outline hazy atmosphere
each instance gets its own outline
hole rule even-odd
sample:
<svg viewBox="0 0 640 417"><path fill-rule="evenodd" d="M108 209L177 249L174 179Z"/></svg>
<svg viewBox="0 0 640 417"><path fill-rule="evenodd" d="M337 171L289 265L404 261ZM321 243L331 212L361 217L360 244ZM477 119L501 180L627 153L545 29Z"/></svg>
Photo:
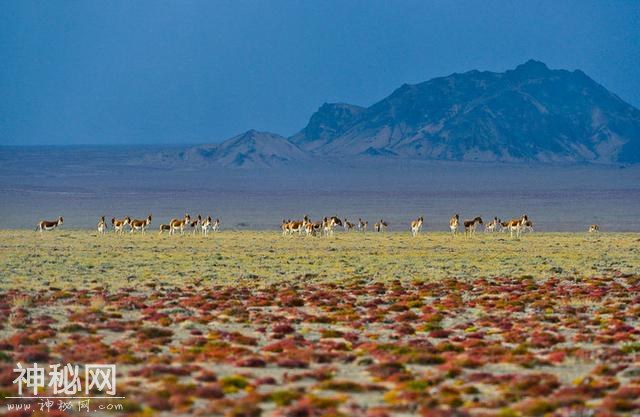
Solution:
<svg viewBox="0 0 640 417"><path fill-rule="evenodd" d="M0 416L187 417L587 417L640 416L640 1L232 0L0 1Z"/></svg>
<svg viewBox="0 0 640 417"><path fill-rule="evenodd" d="M337 1L310 2L208 1L151 1L77 2L2 1L0 19L0 145L67 144L159 144L216 143L252 128L290 136L306 125L309 116L325 102L345 102L368 107L405 83L418 83L431 78L474 69L504 71L533 58L544 62L551 68L580 69L631 105L640 106L640 4L636 1L511 2Z"/></svg>

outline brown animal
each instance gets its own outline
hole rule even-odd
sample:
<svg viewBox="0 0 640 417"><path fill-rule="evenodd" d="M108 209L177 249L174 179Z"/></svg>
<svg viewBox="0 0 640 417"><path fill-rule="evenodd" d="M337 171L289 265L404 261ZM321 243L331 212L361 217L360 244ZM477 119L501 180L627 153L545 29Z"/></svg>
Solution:
<svg viewBox="0 0 640 417"><path fill-rule="evenodd" d="M98 223L97 227L99 234L100 235L105 234L107 230L107 225L105 220L105 216L101 216L101 217Z"/></svg>
<svg viewBox="0 0 640 417"><path fill-rule="evenodd" d="M124 231L125 226L130 224L131 220L129 216L126 216L124 219L120 219L112 218L111 222L116 233L123 233Z"/></svg>
<svg viewBox="0 0 640 417"><path fill-rule="evenodd" d="M520 237L522 232L526 225L526 222L530 220L525 213L521 218L517 219L512 219L506 222L506 227L510 232L511 239L512 237L513 239L515 231L516 239Z"/></svg>
<svg viewBox="0 0 640 417"><path fill-rule="evenodd" d="M423 225L423 218L421 215L420 217L416 219L411 222L411 230L413 237L417 236L420 232Z"/></svg>
<svg viewBox="0 0 640 417"><path fill-rule="evenodd" d="M143 235L144 234L146 230L146 229L151 223L152 219L152 215L150 215L145 219L141 220L137 219L132 220L130 223L130 233L132 233L136 230L137 230L141 231Z"/></svg>
<svg viewBox="0 0 640 417"><path fill-rule="evenodd" d="M170 234L173 235L177 229L178 230L179 230L181 235L183 234L185 226L189 224L191 220L191 216L187 213L183 219L172 219L169 224L170 226Z"/></svg>
<svg viewBox="0 0 640 417"><path fill-rule="evenodd" d="M471 220L465 220L464 223L465 235L468 236L475 235L475 232L478 224L483 224L482 218L478 216Z"/></svg>
<svg viewBox="0 0 640 417"><path fill-rule="evenodd" d="M64 220L62 216L60 216L57 220L53 221L50 221L42 220L37 224L36 231L40 231L40 232L53 230L58 227L62 225Z"/></svg>
<svg viewBox="0 0 640 417"><path fill-rule="evenodd" d="M459 219L459 214L456 214L450 218L449 226L452 234L452 236L454 236L458 233Z"/></svg>

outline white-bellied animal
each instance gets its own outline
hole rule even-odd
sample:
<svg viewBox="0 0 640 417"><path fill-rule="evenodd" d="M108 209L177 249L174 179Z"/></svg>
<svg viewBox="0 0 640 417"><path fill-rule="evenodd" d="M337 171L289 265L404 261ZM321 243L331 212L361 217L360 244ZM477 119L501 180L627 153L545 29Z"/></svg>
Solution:
<svg viewBox="0 0 640 417"><path fill-rule="evenodd" d="M589 233L594 233L599 232L600 229L598 224L591 224L589 227Z"/></svg>
<svg viewBox="0 0 640 417"><path fill-rule="evenodd" d="M468 236L475 235L476 229L478 224L483 224L482 218L478 216L471 220L466 220L464 221L464 225L465 235Z"/></svg>
<svg viewBox="0 0 640 417"><path fill-rule="evenodd" d="M106 233L107 229L107 225L105 220L105 216L101 216L101 217L97 225L97 227L99 235L102 235Z"/></svg>
<svg viewBox="0 0 640 417"><path fill-rule="evenodd" d="M341 226L343 225L341 220L336 216L333 216L329 218L328 217L324 217L323 222L323 227L324 235L328 237L333 236L335 227Z"/></svg>
<svg viewBox="0 0 640 417"><path fill-rule="evenodd" d="M458 233L459 219L459 214L456 214L450 218L450 220L449 225L452 236L454 236Z"/></svg>
<svg viewBox="0 0 640 417"><path fill-rule="evenodd" d="M359 231L366 232L368 227L368 221L363 221L360 217L358 220L358 224L357 226Z"/></svg>
<svg viewBox="0 0 640 417"><path fill-rule="evenodd" d="M168 224L160 224L159 229L159 234L161 234L165 231L169 232L170 234L171 230L171 226Z"/></svg>
<svg viewBox="0 0 640 417"><path fill-rule="evenodd" d="M512 219L506 222L506 227L510 232L511 239L513 238L515 233L516 238L519 238L525 226L525 223L529 220L527 215L525 214L520 218L516 219Z"/></svg>
<svg viewBox="0 0 640 417"><path fill-rule="evenodd" d="M534 231L534 229L533 222L530 220L528 220L524 222L523 229L522 231L524 232L528 232L530 233Z"/></svg>
<svg viewBox="0 0 640 417"><path fill-rule="evenodd" d="M289 232L289 223L291 223L291 222L290 218L289 220L283 219L282 223L281 224L282 236L284 236L288 234Z"/></svg>
<svg viewBox="0 0 640 417"><path fill-rule="evenodd" d="M194 219L187 223L187 226L194 236L197 232L200 224L202 220L202 216L198 214L198 217Z"/></svg>
<svg viewBox="0 0 640 417"><path fill-rule="evenodd" d="M292 235L297 232L300 236L303 230L305 221L304 220L300 221L295 220L297 221L289 221L286 226L287 231L289 235Z"/></svg>
<svg viewBox="0 0 640 417"><path fill-rule="evenodd" d="M383 232L387 229L388 225L389 224L382 219L380 221L374 224L374 230L377 232Z"/></svg>
<svg viewBox="0 0 640 417"><path fill-rule="evenodd" d="M36 231L40 231L41 233L45 231L50 231L62 225L64 220L62 216L60 216L57 220L53 221L50 221L42 220L38 223L36 227Z"/></svg>
<svg viewBox="0 0 640 417"><path fill-rule="evenodd" d="M493 217L495 218L489 222L489 223L485 225L484 232L494 232L498 230L499 230L501 221L497 217Z"/></svg>
<svg viewBox="0 0 640 417"><path fill-rule="evenodd" d="M178 230L179 230L181 235L183 234L185 227L186 226L191 222L191 218L189 214L187 213L183 219L172 219L169 224L170 226L170 234L173 235L177 229Z"/></svg>
<svg viewBox="0 0 640 417"><path fill-rule="evenodd" d="M347 218L345 218L343 223L345 231L350 231L354 229L354 224L350 222L349 222Z"/></svg>
<svg viewBox="0 0 640 417"><path fill-rule="evenodd" d="M421 215L420 217L416 219L411 222L411 230L413 237L417 236L420 232L422 228L423 224L423 218Z"/></svg>
<svg viewBox="0 0 640 417"><path fill-rule="evenodd" d="M130 224L131 230L130 228L130 233L133 233L135 231L141 231L142 234L144 234L146 230L151 223L152 219L152 215L150 215L146 217L148 218L142 220L138 219L131 220Z"/></svg>
<svg viewBox="0 0 640 417"><path fill-rule="evenodd" d="M304 231L307 237L308 236L315 236L314 224L313 223L309 221L310 222L306 222L304 226Z"/></svg>
<svg viewBox="0 0 640 417"><path fill-rule="evenodd" d="M219 218L217 218L212 222L211 227L212 231L215 232L219 232L220 230L221 222Z"/></svg>
<svg viewBox="0 0 640 417"><path fill-rule="evenodd" d="M208 232L212 225L212 218L209 214L209 216L201 221L200 226L201 231L204 236L208 236Z"/></svg>
<svg viewBox="0 0 640 417"><path fill-rule="evenodd" d="M129 216L124 217L126 218L120 219L112 218L111 221L113 228L115 233L123 233L126 226L130 224L131 220Z"/></svg>

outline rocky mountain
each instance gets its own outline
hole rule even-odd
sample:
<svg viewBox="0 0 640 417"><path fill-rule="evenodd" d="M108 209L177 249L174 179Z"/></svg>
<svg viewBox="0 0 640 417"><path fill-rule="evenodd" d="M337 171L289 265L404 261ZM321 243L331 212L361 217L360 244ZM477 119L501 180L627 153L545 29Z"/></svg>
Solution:
<svg viewBox="0 0 640 417"><path fill-rule="evenodd" d="M276 134L251 130L219 144L195 146L177 154L181 162L210 164L228 167L266 167L310 159L319 160L340 157L456 160L461 161L634 163L640 162L640 111L597 83L581 71L551 70L542 62L531 60L503 73L476 70L437 78L414 85L404 84L386 98L366 108L343 103L323 104L311 117L306 127L288 139ZM176 162L174 154L150 159Z"/></svg>
<svg viewBox="0 0 640 417"><path fill-rule="evenodd" d="M293 143L303 147L307 150L315 150L324 146L331 142L342 134L344 127L350 125L366 108L353 105L341 103L336 103L332 104L326 103L321 106L317 112L313 114L307 126L301 131L290 138Z"/></svg>
<svg viewBox="0 0 640 417"><path fill-rule="evenodd" d="M532 60L504 73L474 71L437 78L415 85L404 84L389 96L367 108L338 104L325 104L312 116L308 126L289 139L304 150L317 155L354 155L393 156L409 158L487 161L602 162L640 162L640 111L628 104L580 71L551 70L542 62Z"/></svg>
<svg viewBox="0 0 640 417"><path fill-rule="evenodd" d="M181 161L198 164L199 163L213 164L225 167L245 168L264 167L269 167L285 163L304 160L308 158L307 154L289 140L277 134L250 130L244 133L227 140L219 144L201 145L189 148L179 155Z"/></svg>

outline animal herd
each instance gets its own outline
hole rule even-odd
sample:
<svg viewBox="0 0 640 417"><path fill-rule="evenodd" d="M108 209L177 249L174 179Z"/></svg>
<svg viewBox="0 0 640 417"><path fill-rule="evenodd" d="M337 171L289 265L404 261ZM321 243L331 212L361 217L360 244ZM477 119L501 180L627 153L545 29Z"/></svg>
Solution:
<svg viewBox="0 0 640 417"><path fill-rule="evenodd" d="M316 236L323 235L328 237L333 235L335 229L342 227L347 232L356 229L361 232L366 232L368 228L368 222L359 218L355 225L346 218L342 221L338 216L325 217L315 222L306 214L302 220L282 220L281 227L283 236L298 234L299 235ZM511 237L520 237L523 232L533 232L533 223L526 214L521 217L502 222L497 216L492 221L485 225L480 216L460 222L459 213L450 217L449 226L452 236L457 235L461 224L464 228L465 237L475 235L477 227L483 224L485 233L509 230ZM409 223L412 236L416 236L421 232L424 222L424 217L420 216ZM381 218L373 227L374 232L385 232L390 225ZM592 225L596 229L589 231L598 231L598 225Z"/></svg>
<svg viewBox="0 0 640 417"><path fill-rule="evenodd" d="M283 236L298 234L299 235L332 237L336 228L342 228L348 232L354 230L364 233L368 230L369 223L361 218L355 223L350 222L347 218L341 219L337 216L325 217L317 221L312 221L309 216L305 215L302 220L283 220L281 226ZM460 214L455 214L450 218L449 227L452 237L457 235L462 224L465 236L474 236L479 225L483 225L485 233L510 231L510 237L520 237L523 232L534 232L533 223L527 215L504 221L495 216L490 222L485 224L480 216L460 222ZM193 218L188 213L182 218L172 218L169 223L159 225L159 234L166 233L173 235L178 232L182 235L186 231L193 234L200 233L207 237L209 230L216 232L220 230L220 218L213 219L210 215L205 218L201 214ZM131 219L128 215L120 219L112 218L110 222L112 231L117 234L123 234L128 229L129 233L139 232L143 235L152 223L152 214L143 219ZM41 232L53 230L62 225L64 220L61 215L57 220L51 221L42 220L36 225L36 230ZM425 219L421 216L410 222L411 234L415 237L421 232ZM109 229L105 216L101 216L97 225L98 235L106 234ZM374 232L385 232L390 225L381 218L373 227ZM588 229L589 233L599 232L600 228L598 224L591 224Z"/></svg>
<svg viewBox="0 0 640 417"><path fill-rule="evenodd" d="M206 236L210 230L216 232L220 230L220 219L213 219L210 215L205 218L201 214L194 218L187 214L182 219L174 218L167 224L160 224L159 229L160 234L167 232L172 235L178 232L183 235L185 230L194 234L201 233ZM113 217L110 222L112 231L117 234L124 234L128 229L129 233L139 232L144 235L152 222L152 215L148 215L145 219L133 219L128 216L120 219ZM43 220L38 223L36 230L41 232L53 230L63 224L63 216L54 221L49 221ZM108 223L104 216L101 216L97 224L97 230L99 235L107 234L109 228Z"/></svg>

